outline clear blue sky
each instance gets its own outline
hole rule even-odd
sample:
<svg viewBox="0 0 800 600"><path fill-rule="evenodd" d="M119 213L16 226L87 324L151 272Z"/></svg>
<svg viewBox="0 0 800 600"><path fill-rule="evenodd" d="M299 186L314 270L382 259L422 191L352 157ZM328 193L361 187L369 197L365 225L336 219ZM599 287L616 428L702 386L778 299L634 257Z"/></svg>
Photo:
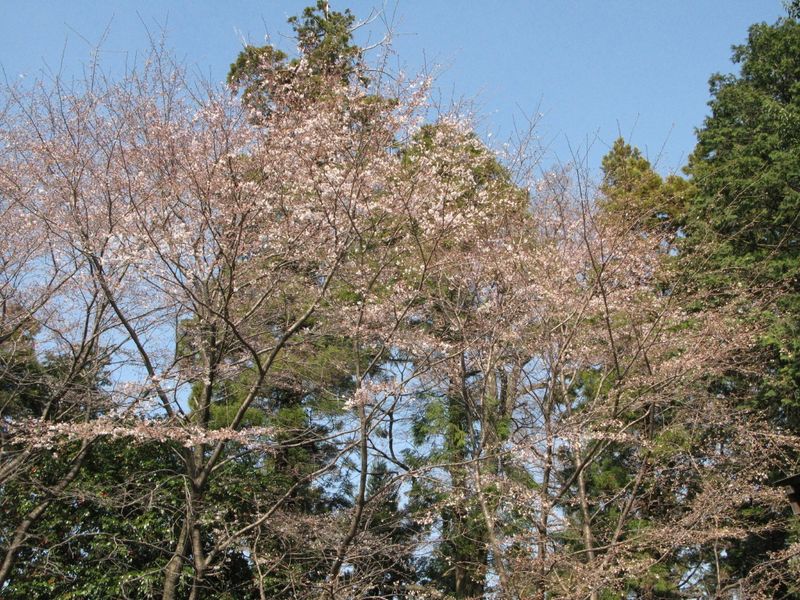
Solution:
<svg viewBox="0 0 800 600"><path fill-rule="evenodd" d="M426 64L439 70L438 84L442 98L473 98L482 117L480 131L502 138L528 115L543 113L537 134L551 152L549 160L570 161L570 147L584 149L591 143L590 166L594 168L619 131L642 148L664 173L681 167L694 144L694 128L700 125L707 111L709 74L734 70L729 60L731 44L744 42L749 24L761 21L773 22L785 13L780 0L390 0L330 0L334 10L350 7L357 16L365 17L374 9L382 9L393 28L397 63L408 72L418 71ZM33 77L45 65L57 70L63 59L63 73L77 73L107 29L102 58L113 68L124 59L148 48L146 26L157 32L165 24L170 45L179 57L213 79L222 80L245 39L260 45L268 34L273 41L291 50L287 17L300 12L312 0L1 0L0 62L8 78ZM385 24L378 19L361 33L376 41L385 31Z"/></svg>

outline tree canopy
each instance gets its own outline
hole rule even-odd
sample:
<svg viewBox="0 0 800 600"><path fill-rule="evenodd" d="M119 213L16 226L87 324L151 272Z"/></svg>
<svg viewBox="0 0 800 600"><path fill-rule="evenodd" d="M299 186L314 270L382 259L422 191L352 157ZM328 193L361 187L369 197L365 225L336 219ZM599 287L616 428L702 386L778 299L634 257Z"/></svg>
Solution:
<svg viewBox="0 0 800 600"><path fill-rule="evenodd" d="M272 46L246 46L231 66L227 84L201 88L162 54L116 80L54 81L4 88L0 146L0 595L10 598L437 599L638 599L798 597L797 519L774 481L800 470L800 256L800 33L796 1L775 25L757 24L733 55L739 74L712 76L710 109L683 177L659 174L640 150L621 138L608 150L596 189L577 181L569 168L522 168L525 146L495 150L476 134L472 116L434 104L428 79L379 72L353 38L356 17L321 0L292 19L297 54Z"/></svg>

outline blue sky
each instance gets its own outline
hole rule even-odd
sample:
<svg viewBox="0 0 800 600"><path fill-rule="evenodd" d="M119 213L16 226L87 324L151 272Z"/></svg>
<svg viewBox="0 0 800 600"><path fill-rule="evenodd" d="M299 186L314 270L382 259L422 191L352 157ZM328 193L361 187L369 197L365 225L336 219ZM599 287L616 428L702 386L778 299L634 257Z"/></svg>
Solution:
<svg viewBox="0 0 800 600"><path fill-rule="evenodd" d="M542 113L537 130L540 142L549 150L546 162L569 162L572 152L584 153L589 147L588 162L593 170L619 132L641 148L663 173L681 168L695 143L694 128L700 126L707 111L709 74L735 70L729 59L731 44L744 42L749 24L761 21L773 22L785 13L779 0L390 0L330 0L334 10L350 7L359 18L378 8L385 15L360 31L361 41L381 39L389 22L393 30L394 64L411 73L427 67L438 73L438 92L442 99L473 99L480 117L480 132L502 140L530 116ZM312 0L3 0L0 24L0 62L7 78L33 77L45 66L68 74L79 73L93 46L103 39L101 58L111 69L148 47L147 29L158 32L165 24L170 48L189 65L216 80L222 80L245 39L260 45L268 34L273 42L291 50L287 17L300 12Z"/></svg>

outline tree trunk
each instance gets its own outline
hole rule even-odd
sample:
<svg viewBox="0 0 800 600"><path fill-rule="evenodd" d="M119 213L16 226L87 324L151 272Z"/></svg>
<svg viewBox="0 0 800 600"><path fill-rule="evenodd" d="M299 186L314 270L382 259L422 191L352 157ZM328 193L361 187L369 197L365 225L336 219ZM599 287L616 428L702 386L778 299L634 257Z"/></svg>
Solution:
<svg viewBox="0 0 800 600"><path fill-rule="evenodd" d="M167 565L165 570L164 587L163 586L162 600L176 600L176 593L188 546L189 540L189 520L187 516L184 520L173 555Z"/></svg>

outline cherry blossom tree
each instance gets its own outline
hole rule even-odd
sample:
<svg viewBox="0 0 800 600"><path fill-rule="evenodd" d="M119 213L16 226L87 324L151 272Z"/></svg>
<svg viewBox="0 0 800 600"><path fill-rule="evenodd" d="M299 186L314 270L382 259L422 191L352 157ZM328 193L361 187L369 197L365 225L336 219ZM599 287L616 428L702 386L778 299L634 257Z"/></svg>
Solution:
<svg viewBox="0 0 800 600"><path fill-rule="evenodd" d="M524 143L516 154L495 153L474 134L469 116L435 108L427 98L429 82L370 70L350 37L356 20L320 2L294 21L300 51L295 59L272 47L246 48L232 68L229 87L196 83L162 51L116 80L93 68L85 80L70 84L58 79L5 90L0 138L0 442L0 497L8 500L1 535L0 587L14 597L58 597L66 589L86 597L399 598L478 598L741 597L767 593L759 581L730 581L723 566L729 542L753 534L742 510L753 505L778 514L783 498L765 482L767 470L789 465L798 441L775 430L725 386L732 372L758 374L763 367L746 352L759 334L759 323L740 319L758 300L744 291L723 307L707 300L677 263L678 211L689 187L674 180L664 184L632 150L620 146L606 164L615 174L594 190L581 174L526 166ZM123 565L101 584L67 562L76 556L93 565ZM638 174L628 181L619 163Z"/></svg>

